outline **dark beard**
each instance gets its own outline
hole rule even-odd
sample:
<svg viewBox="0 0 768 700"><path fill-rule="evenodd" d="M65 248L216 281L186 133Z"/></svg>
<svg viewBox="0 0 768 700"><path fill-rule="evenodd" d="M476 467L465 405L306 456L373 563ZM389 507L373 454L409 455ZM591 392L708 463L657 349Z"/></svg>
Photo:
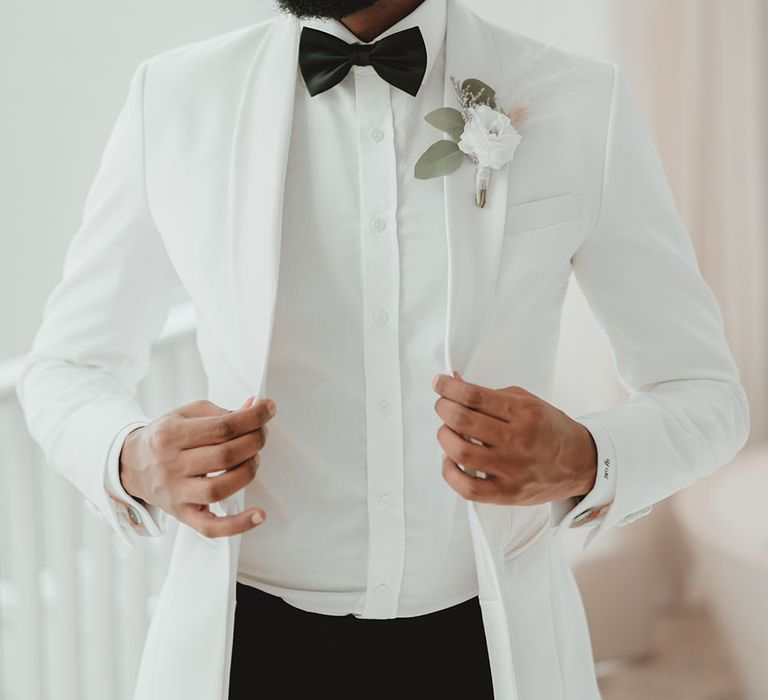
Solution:
<svg viewBox="0 0 768 700"><path fill-rule="evenodd" d="M376 4L379 0L275 0L279 9L300 18L317 18L324 19L328 18L339 19Z"/></svg>

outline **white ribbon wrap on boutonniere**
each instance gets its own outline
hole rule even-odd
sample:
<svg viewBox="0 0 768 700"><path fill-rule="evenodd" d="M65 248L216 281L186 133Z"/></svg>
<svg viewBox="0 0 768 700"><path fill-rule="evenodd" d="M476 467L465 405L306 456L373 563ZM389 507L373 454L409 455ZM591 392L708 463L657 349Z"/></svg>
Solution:
<svg viewBox="0 0 768 700"><path fill-rule="evenodd" d="M449 134L453 140L444 139L432 144L417 161L414 173L416 178L423 179L448 175L459 167L465 155L476 164L475 199L478 206L483 208L487 204L491 175L491 171L501 168L511 161L523 137L519 130L527 114L527 106L519 102L506 111L498 105L495 90L478 79L469 78L459 82L454 76L450 76L462 108L441 107L426 115L425 120L433 126Z"/></svg>

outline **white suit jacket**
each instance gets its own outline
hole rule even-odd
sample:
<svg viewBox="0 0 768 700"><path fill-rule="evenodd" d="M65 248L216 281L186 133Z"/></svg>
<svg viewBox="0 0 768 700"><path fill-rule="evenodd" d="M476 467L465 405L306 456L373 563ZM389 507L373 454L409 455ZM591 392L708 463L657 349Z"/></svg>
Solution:
<svg viewBox="0 0 768 700"><path fill-rule="evenodd" d="M528 125L512 164L493 173L487 208L474 204L474 168L469 160L444 180L449 270L445 371L459 370L467 380L495 388L517 384L551 387L563 297L572 270L611 345L617 371L631 396L622 406L579 417L595 436L599 461L613 460L617 475L615 499L592 532L598 534L643 514L659 501L728 462L745 442L749 431L748 403L724 336L719 306L700 274L691 242L678 216L655 147L641 119L623 67L547 47L480 18L458 0L448 0L444 104L457 106L449 76L480 78L495 87L524 78L530 89ZM297 66L299 22L286 14L152 57L138 68L86 202L83 224L69 248L63 278L47 302L44 319L17 387L32 435L41 444L51 465L70 479L117 530L123 532L119 507L105 495L101 477L111 442L125 424L150 419L135 400L135 387L147 370L151 343L160 331L179 281L195 304L198 321L198 345L209 382L209 400L234 409L250 394L262 395L277 285L282 207L297 204L283 189ZM584 609L563 550L563 536L579 510L558 504L518 507L467 502L495 694L501 700L598 700ZM223 700L228 685L239 537L209 540L180 524L169 569L147 637L135 693L136 700ZM242 504L242 490L213 509L234 513Z"/></svg>

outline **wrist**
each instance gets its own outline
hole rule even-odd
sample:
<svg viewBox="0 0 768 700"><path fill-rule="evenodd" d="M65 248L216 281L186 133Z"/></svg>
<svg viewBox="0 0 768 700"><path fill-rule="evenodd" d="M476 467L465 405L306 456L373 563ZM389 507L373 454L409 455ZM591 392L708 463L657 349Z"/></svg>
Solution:
<svg viewBox="0 0 768 700"><path fill-rule="evenodd" d="M139 427L128 433L123 443L119 458L119 469L118 473L121 484L126 493L139 501L144 502L137 470L134 467L138 450L138 444L143 427Z"/></svg>
<svg viewBox="0 0 768 700"><path fill-rule="evenodd" d="M576 423L578 437L574 451L574 461L576 476L572 496L582 498L594 488L597 475L597 447L590 431L580 423Z"/></svg>

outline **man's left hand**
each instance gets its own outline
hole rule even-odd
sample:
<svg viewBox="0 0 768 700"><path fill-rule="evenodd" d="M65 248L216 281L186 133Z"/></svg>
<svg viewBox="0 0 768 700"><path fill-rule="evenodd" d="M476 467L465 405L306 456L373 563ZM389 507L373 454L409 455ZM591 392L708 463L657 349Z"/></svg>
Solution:
<svg viewBox="0 0 768 700"><path fill-rule="evenodd" d="M433 379L433 388L440 395L434 407L443 422L436 435L445 453L442 470L446 482L465 499L498 504L532 505L584 495L593 488L597 469L597 450L591 434L585 427L551 404L519 386L493 389L466 382L457 372L454 377L440 373ZM458 464L486 473L486 478L471 476L460 468ZM474 444L467 438L471 438L483 444Z"/></svg>

